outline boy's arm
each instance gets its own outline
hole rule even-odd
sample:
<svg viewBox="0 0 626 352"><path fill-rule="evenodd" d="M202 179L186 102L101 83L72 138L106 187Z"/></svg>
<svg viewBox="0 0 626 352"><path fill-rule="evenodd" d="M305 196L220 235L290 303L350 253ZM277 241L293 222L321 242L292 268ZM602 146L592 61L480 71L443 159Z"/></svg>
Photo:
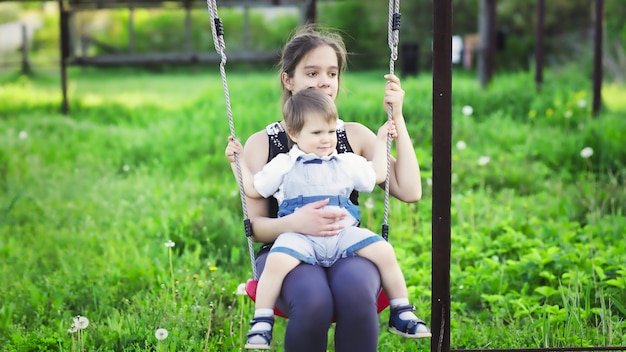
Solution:
<svg viewBox="0 0 626 352"><path fill-rule="evenodd" d="M387 173L387 136L391 135L392 138L396 138L397 134L393 120L389 120L384 125L379 128L377 135L374 156L373 154L372 163L376 176L376 183L379 184L386 181Z"/></svg>
<svg viewBox="0 0 626 352"><path fill-rule="evenodd" d="M236 140L231 136L228 137L229 142L227 147L225 153L230 162L231 168L236 180L239 182L239 173L237 169L237 164L235 161L235 154L238 154L239 166L241 173L241 182L243 186L244 193L251 198L263 198L263 196L258 192L254 186L254 176L246 164L243 160L243 148L240 142Z"/></svg>

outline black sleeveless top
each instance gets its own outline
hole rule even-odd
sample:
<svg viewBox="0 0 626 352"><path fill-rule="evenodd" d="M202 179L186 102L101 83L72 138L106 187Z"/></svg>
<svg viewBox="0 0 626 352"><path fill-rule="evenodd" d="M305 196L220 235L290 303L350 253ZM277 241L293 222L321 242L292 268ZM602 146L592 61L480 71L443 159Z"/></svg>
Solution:
<svg viewBox="0 0 626 352"><path fill-rule="evenodd" d="M282 126L278 121L267 126L266 130L269 140L269 145L268 162L281 153L285 153L289 152L289 142L287 134ZM336 148L338 153L353 152L347 138L344 122L342 120L338 120L337 129L337 146ZM278 210L278 203L274 197L267 198L269 205L269 216L276 219ZM353 204L358 205L358 192L353 191L349 197ZM266 243L261 248L258 254L262 254L270 249L273 243Z"/></svg>

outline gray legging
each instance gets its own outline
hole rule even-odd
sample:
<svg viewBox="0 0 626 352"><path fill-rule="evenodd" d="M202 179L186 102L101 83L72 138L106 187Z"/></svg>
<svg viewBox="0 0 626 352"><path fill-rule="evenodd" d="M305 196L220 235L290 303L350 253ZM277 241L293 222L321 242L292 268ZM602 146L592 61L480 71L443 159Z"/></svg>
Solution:
<svg viewBox="0 0 626 352"><path fill-rule="evenodd" d="M376 352L379 328L376 306L378 293L381 283L379 272L371 261L360 257L343 258L328 268L302 263L289 273L285 279L277 305L289 318L287 325L284 346L285 352L323 352L327 351L328 330L334 317L336 321L335 338L335 352L342 352ZM268 253L262 253L257 259L257 270L261 274Z"/></svg>

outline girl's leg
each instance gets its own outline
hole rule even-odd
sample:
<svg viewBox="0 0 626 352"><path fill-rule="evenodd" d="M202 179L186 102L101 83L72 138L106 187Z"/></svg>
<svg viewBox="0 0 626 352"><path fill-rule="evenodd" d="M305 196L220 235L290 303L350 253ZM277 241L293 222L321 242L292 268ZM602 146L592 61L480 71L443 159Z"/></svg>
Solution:
<svg viewBox="0 0 626 352"><path fill-rule="evenodd" d="M328 330L332 322L333 312L333 301L325 269L319 266L304 264L299 264L284 279L281 292L276 305L289 316L285 335L284 352L322 352L327 350ZM263 271L267 254L263 254L258 257L257 268L259 272Z"/></svg>
<svg viewBox="0 0 626 352"><path fill-rule="evenodd" d="M365 352L377 352L378 335L379 331L377 311L376 307L378 293L381 285L380 276L376 267L371 261L360 257L341 258L328 269L328 280L332 291L335 304L335 317L336 321L335 340L335 352L350 352L354 351Z"/></svg>

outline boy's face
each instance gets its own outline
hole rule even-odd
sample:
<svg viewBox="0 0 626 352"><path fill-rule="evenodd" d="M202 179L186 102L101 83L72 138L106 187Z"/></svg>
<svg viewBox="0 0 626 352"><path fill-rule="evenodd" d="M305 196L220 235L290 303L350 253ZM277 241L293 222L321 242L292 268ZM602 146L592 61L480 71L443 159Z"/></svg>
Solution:
<svg viewBox="0 0 626 352"><path fill-rule="evenodd" d="M314 154L319 157L327 156L331 154L335 151L337 143L337 120L332 120L328 121L322 116L320 116L316 113L309 113L306 117L306 121L301 131L297 134L288 133L293 142L295 142L302 151L308 154Z"/></svg>

